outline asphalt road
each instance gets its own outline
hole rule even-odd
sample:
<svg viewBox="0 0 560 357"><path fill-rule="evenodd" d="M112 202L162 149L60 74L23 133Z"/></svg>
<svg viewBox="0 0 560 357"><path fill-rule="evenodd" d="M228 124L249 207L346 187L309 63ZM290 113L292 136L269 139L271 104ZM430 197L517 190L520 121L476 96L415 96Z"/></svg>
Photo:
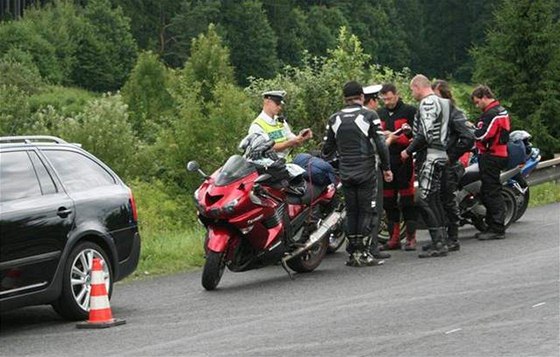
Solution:
<svg viewBox="0 0 560 357"><path fill-rule="evenodd" d="M510 228L506 240L482 242L472 238L475 229L461 228L462 248L448 257L420 260L415 253L399 251L381 267L351 268L344 266L345 255L341 252L328 257L314 273L297 275L291 281L279 265L242 274L226 271L218 290L205 293L200 284L200 271L141 281L117 284L111 304L115 317L126 319L126 325L100 330L80 330L72 323L62 321L49 307L32 307L1 314L0 355L113 356L375 356L559 356L559 277L560 203L528 210L521 220ZM419 235L422 241L427 241L427 232L423 231Z"/></svg>

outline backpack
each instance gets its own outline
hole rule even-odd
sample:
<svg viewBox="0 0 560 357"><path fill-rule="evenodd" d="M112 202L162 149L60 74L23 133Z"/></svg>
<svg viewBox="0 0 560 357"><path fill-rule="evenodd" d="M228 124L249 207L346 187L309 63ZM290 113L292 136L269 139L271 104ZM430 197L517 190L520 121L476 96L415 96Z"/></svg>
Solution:
<svg viewBox="0 0 560 357"><path fill-rule="evenodd" d="M306 153L301 153L294 158L293 163L305 169L303 176L305 180L310 182L315 185L324 186L337 182L334 169L329 163L322 159Z"/></svg>

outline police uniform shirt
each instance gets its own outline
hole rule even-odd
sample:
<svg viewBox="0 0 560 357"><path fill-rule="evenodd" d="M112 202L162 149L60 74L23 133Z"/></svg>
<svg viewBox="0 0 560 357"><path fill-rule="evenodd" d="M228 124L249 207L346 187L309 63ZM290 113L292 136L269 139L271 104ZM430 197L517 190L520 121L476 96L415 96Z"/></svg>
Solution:
<svg viewBox="0 0 560 357"><path fill-rule="evenodd" d="M278 138L271 138L265 130L259 125L254 122L249 126L248 134L258 133L264 135L268 139L274 140ZM260 118L270 125L277 125L278 122L276 118L271 117L263 111L256 118ZM283 122L283 133L285 137L289 140L295 138L296 136L291 130L287 122ZM278 151L277 153L279 157L284 158L289 154L290 150L291 149L287 149L282 151Z"/></svg>

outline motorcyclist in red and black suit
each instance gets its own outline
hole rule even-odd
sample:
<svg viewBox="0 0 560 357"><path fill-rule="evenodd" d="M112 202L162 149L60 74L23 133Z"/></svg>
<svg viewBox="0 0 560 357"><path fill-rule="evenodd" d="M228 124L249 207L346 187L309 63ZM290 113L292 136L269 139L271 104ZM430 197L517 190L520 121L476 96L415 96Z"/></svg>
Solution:
<svg viewBox="0 0 560 357"><path fill-rule="evenodd" d="M416 108L403 102L394 84L384 84L380 92L385 106L378 111L381 121L381 126L387 136L391 167L394 177L392 182L383 182L383 204L388 220L388 230L391 237L384 248L389 250L400 249L400 230L401 212L406 225L406 234L407 242L404 250L416 250L416 210L414 206L414 167L412 158L405 161L401 160L400 153L409 146L412 135L411 131L398 135L391 134L405 125L412 127L416 112Z"/></svg>
<svg viewBox="0 0 560 357"><path fill-rule="evenodd" d="M505 205L501 191L500 175L501 171L506 169L508 161L508 146L510 127L510 119L507 111L495 98L489 87L481 85L472 90L471 99L476 107L482 110L475 132L476 146L479 152L479 166L481 178L481 197L487 211L486 216L487 231L477 235L478 240L499 239L505 238Z"/></svg>

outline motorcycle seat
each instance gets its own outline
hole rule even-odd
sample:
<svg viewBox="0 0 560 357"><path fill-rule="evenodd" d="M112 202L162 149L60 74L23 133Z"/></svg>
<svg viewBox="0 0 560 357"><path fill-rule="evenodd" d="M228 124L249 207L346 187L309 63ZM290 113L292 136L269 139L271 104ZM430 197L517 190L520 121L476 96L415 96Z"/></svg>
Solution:
<svg viewBox="0 0 560 357"><path fill-rule="evenodd" d="M476 163L471 165L466 168L464 173L460 180L459 185L461 187L463 187L469 184L478 180L480 180L480 173L478 163Z"/></svg>
<svg viewBox="0 0 560 357"><path fill-rule="evenodd" d="M309 205L314 200L321 195L328 185L313 185L306 181L305 182L305 190L303 195L294 193L289 191L287 191L286 199L289 204L305 205Z"/></svg>

